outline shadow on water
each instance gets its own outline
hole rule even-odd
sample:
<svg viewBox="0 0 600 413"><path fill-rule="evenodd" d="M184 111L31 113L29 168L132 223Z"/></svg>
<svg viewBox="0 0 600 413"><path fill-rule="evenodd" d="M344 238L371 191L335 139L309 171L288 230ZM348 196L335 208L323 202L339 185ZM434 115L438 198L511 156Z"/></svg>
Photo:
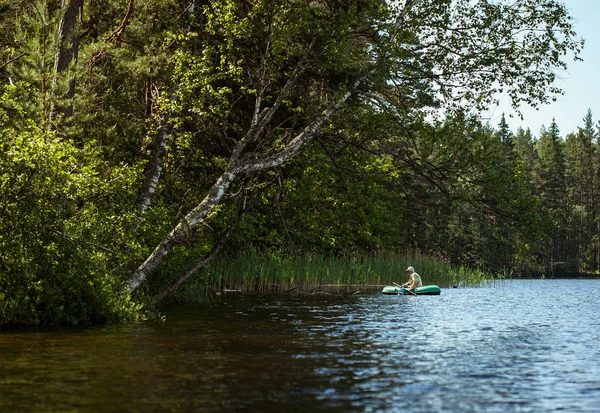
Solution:
<svg viewBox="0 0 600 413"><path fill-rule="evenodd" d="M519 280L485 288L444 289L440 296L384 296L376 292L337 295L263 294L225 294L203 305L179 305L165 308L166 321L133 325L2 333L0 339L2 377L0 381L0 411L185 411L361 411L536 412L545 411L593 412L600 410L599 320L600 280Z"/></svg>

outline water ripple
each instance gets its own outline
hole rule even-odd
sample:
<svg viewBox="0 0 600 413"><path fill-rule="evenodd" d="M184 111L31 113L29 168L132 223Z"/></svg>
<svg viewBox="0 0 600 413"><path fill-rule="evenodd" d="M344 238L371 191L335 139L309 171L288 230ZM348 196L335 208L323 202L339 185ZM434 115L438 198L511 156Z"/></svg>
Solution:
<svg viewBox="0 0 600 413"><path fill-rule="evenodd" d="M362 412L371 411L402 412L600 412L600 280L527 280L480 288L443 289L441 296L383 296L378 291L357 296L311 296L276 294L229 294L203 306L181 306L167 310L167 322L125 326L0 333L1 370L0 385L0 411L120 411L137 412L160 411Z"/></svg>

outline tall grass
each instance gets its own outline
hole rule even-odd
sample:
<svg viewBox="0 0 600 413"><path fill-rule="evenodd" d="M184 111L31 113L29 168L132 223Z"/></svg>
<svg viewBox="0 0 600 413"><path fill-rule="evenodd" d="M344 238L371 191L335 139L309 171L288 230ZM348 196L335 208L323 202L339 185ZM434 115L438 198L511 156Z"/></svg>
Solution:
<svg viewBox="0 0 600 413"><path fill-rule="evenodd" d="M443 288L458 286L477 286L494 277L480 270L451 266L433 258L417 254L403 254L354 255L347 257L330 257L318 255L307 255L300 257L292 257L273 254L246 253L231 257L221 258L212 262L194 277L184 283L176 294L181 299L190 300L206 291L225 290L258 291L277 291L310 290L326 286L348 286L379 287L394 283L403 283L408 280L407 267L413 266L416 272L420 274L424 285L435 284Z"/></svg>

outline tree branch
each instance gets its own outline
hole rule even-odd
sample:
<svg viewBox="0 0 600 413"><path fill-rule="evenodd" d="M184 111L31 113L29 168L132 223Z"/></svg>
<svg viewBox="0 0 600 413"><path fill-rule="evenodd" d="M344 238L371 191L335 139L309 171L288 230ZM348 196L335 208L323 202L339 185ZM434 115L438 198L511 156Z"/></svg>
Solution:
<svg viewBox="0 0 600 413"><path fill-rule="evenodd" d="M315 43L315 39L313 39L304 56L295 67L292 73L288 78L282 90L276 100L273 106L260 110L260 100L262 100L262 90L258 92L256 101L255 112L255 119L253 118L252 124L247 133L238 143L232 154L231 160L239 160L244 150L249 143L256 141L265 128L271 121L274 115L280 107L283 102L288 96L300 77L306 70L308 66L308 57Z"/></svg>
<svg viewBox="0 0 600 413"><path fill-rule="evenodd" d="M319 129L331 115L335 112L355 93L364 78L359 78L354 82L353 87L346 92L337 100L333 102L312 122L307 126L278 153L271 155L248 157L236 168L236 173L246 173L269 169L280 166L297 153L300 148L317 134Z"/></svg>
<svg viewBox="0 0 600 413"><path fill-rule="evenodd" d="M134 0L129 0L128 9L121 25L110 35L104 40L111 43L116 45L119 41L123 41L122 37L128 25L133 14L134 6Z"/></svg>
<svg viewBox="0 0 600 413"><path fill-rule="evenodd" d="M5 63L1 65L0 66L0 70L4 69L7 66L13 62L27 55L27 54L28 53L24 52L19 55L9 60Z"/></svg>

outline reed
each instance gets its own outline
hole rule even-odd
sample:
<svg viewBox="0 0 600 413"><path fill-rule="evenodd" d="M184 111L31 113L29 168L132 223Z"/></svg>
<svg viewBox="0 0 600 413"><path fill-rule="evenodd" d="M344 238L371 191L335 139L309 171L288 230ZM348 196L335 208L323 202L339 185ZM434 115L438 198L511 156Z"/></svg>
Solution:
<svg viewBox="0 0 600 413"><path fill-rule="evenodd" d="M346 287L359 286L376 288L394 283L403 283L409 279L405 269L412 265L421 276L424 284L435 284L443 288L459 286L478 286L494 278L492 274L462 266L458 267L446 264L437 259L416 253L400 254L355 255L343 257L337 257L317 255L306 255L299 257L284 256L277 254L244 253L233 257L226 257L213 261L201 271L181 286L176 294L180 299L191 300L206 291L230 290L251 291L278 291L311 290L323 287Z"/></svg>

